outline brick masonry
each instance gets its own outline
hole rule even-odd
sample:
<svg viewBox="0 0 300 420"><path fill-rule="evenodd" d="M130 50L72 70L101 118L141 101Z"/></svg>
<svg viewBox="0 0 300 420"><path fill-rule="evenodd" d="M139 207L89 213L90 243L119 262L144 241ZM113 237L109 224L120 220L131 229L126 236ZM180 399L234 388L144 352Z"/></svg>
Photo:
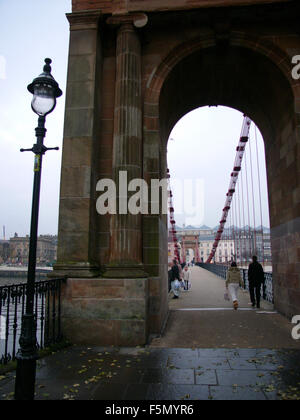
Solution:
<svg viewBox="0 0 300 420"><path fill-rule="evenodd" d="M167 223L164 215L146 215L130 222L137 234L131 234L130 244L141 248L134 260L140 262L148 280L144 279L147 291L133 306L128 305L128 296L124 294L125 286L116 286L123 277L132 282L131 293L135 294L136 280L125 271L119 270L118 278L103 279L103 275L111 262L113 233L113 223L108 215L99 217L96 212L96 183L99 179L113 176L116 161L117 133L128 143L128 136L120 124L116 133L117 104L124 106L124 117L134 125L139 114L129 109L130 101L134 99L129 73L124 72L121 90L117 53L117 42L120 24L132 25L134 55L138 54L140 74L135 74L135 84L139 79L142 115L141 154L136 163L148 183L154 178L166 178L166 149L168 136L175 123L186 113L199 106L212 105L226 105L248 114L260 128L265 141L274 263L275 306L288 316L300 313L299 227L300 205L300 115L299 111L300 83L292 78L292 57L300 53L299 21L300 11L298 2L290 1L166 1L109 1L73 0L73 13L69 15L71 27L70 50L62 175L58 260L56 272L77 280L68 280L64 306L66 321L65 326L71 337L87 342L126 344L144 342L150 334L160 333L168 314L167 295ZM147 12L148 23L141 28L135 27L139 16L134 11ZM124 262L114 253L114 266L124 267ZM145 315L142 319L132 319L142 307ZM88 333L83 330L86 317L92 327ZM113 303L108 303L106 295L114 292ZM73 294L79 286L82 295L79 299ZM120 97L120 91L129 92L125 99ZM92 298L90 290L96 291L98 298ZM96 285L90 288L89 281ZM130 326L135 325L129 335ZM113 12L114 19L108 20Z"/></svg>

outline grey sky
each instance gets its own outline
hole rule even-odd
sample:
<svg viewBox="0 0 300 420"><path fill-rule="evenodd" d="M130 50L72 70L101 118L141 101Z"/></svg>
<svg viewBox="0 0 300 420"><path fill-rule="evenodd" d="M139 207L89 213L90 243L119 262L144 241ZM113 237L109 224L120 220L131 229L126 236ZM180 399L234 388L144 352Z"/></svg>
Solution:
<svg viewBox="0 0 300 420"><path fill-rule="evenodd" d="M194 224L200 225L204 224L214 227L219 223L228 188L242 126L243 114L230 108L222 107L205 107L193 111L182 118L176 125L171 133L168 145L168 164L171 176L171 186L172 178L181 179L187 178L194 179L202 179L203 190L202 195L204 201L202 215ZM257 166L255 128L253 123L250 132L251 150L253 169L253 173L255 213L255 227L261 224L259 192L258 185L258 166L260 171L262 205L263 213L263 224L269 227L269 218L266 177L264 143L258 128L256 131L259 157ZM190 223L186 215L176 213L181 204L177 201L181 196L174 187L174 199L175 217L177 224ZM247 162L248 172L248 180L251 181L250 164L250 154L249 143L246 148L247 152L243 163ZM250 224L254 226L254 217L251 211ZM252 184L249 192L252 196ZM195 205L197 199L193 197ZM246 190L244 177L244 190ZM248 217L245 222L248 224Z"/></svg>
<svg viewBox="0 0 300 420"><path fill-rule="evenodd" d="M29 234L33 173L33 153L19 153L20 148L30 148L35 141L34 130L37 124L37 117L30 108L31 96L27 90L27 85L42 72L44 58L49 57L53 60L52 67L52 74L59 83L64 95L58 99L57 107L47 118L46 124L47 132L45 144L49 146L62 146L65 93L68 53L69 25L64 13L71 12L71 0L0 0L0 182L1 201L0 206L0 235L2 239L2 226L6 225L6 238L17 232L21 235ZM169 142L169 151L168 160L172 177L203 178L205 199L204 218L198 222L214 226L218 223L224 201L242 122L242 115L230 109L214 108L204 108L194 115L186 117L187 123L180 121L170 136L176 140ZM47 153L44 159L42 181L39 227L39 234L57 234L61 154L61 150Z"/></svg>
<svg viewBox="0 0 300 420"><path fill-rule="evenodd" d="M20 148L30 148L35 141L34 130L37 125L37 117L31 110L31 95L27 90L27 85L42 72L44 58L49 57L53 60L52 69L52 74L59 83L64 95L58 101L56 109L47 118L46 124L47 132L45 144L49 146L62 146L64 108L69 36L69 25L64 13L71 11L71 0L0 0L0 52L2 67L0 82L0 188L1 193L0 216L1 238L2 236L2 226L6 225L6 237L12 236L16 231L21 235L29 233L33 174L33 153L19 153ZM60 168L61 162L61 151L47 152L44 162L42 179L41 200L39 226L40 234L57 233Z"/></svg>

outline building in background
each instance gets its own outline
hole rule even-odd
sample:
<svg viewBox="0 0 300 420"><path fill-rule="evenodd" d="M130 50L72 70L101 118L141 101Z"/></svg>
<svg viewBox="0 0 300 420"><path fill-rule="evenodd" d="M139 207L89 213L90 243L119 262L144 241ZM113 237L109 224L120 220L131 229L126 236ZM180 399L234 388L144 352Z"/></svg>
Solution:
<svg viewBox="0 0 300 420"><path fill-rule="evenodd" d="M15 265L28 265L29 247L29 236L23 237L19 237L17 233L8 241L0 241L6 243L6 258L2 258L2 263L9 263ZM56 261L57 257L57 236L47 235L42 235L38 237L37 248L37 264L41 266L52 265ZM1 255L1 249L2 249L0 244L0 257Z"/></svg>
<svg viewBox="0 0 300 420"><path fill-rule="evenodd" d="M2 264L8 261L9 257L9 249L10 249L9 245L9 241L5 240L0 240L0 264Z"/></svg>
<svg viewBox="0 0 300 420"><path fill-rule="evenodd" d="M219 243L213 262L227 264L234 260L241 266L246 266L251 262L251 258L253 254L257 255L259 261L271 266L272 262L270 232L269 228L261 227L254 229L246 226L242 228L232 227L225 229L221 240ZM176 226L177 238L178 239L177 246L180 252L181 262L190 262L193 260L196 262L205 262L208 258L215 242L215 238L218 227L212 228L207 226L195 227L194 226L180 227ZM169 235L168 247L169 261L171 261L174 257L175 244L172 243L171 235ZM194 246L197 242L198 247Z"/></svg>

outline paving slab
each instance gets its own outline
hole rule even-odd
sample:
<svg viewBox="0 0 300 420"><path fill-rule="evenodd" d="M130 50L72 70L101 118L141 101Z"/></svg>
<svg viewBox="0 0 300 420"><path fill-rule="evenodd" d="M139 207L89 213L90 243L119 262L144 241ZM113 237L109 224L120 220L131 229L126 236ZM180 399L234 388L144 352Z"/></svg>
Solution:
<svg viewBox="0 0 300 420"><path fill-rule="evenodd" d="M192 288L188 291L181 291L179 299L170 298L169 307L169 318L163 336L152 339L151 347L170 347L223 348L271 348L295 348L300 349L300 340L293 340L291 333L294 326L287 318L276 312L273 305L268 302L262 300L260 309L252 308L248 292L240 289L239 296L239 308L236 312L232 306L232 302L224 301L225 280L206 270L198 267L193 267L191 271L192 277Z"/></svg>
<svg viewBox="0 0 300 420"><path fill-rule="evenodd" d="M173 310L196 308L225 308L232 309L232 303L224 300L225 283L224 279L200 267L191 267L191 289L187 291L181 290L179 299L170 299L169 308ZM241 308L249 308L249 292L240 289L239 296L239 303ZM273 305L266 302L262 302L262 308L270 310L273 310Z"/></svg>
<svg viewBox="0 0 300 420"><path fill-rule="evenodd" d="M88 348L73 346L38 361L36 385L36 400L101 400L105 401L130 400L212 400L235 399L253 400L300 399L300 350L291 349L287 350L262 349L251 352L247 355L237 348L234 352L230 349L198 349L192 348L188 349L144 348ZM13 400L15 372L10 372L0 379L0 400Z"/></svg>
<svg viewBox="0 0 300 420"><path fill-rule="evenodd" d="M263 309L270 313L266 314L256 310L249 310L249 301L248 294L241 292L240 307L245 310L234 311L229 303L223 301L224 281L210 273L206 278L204 270L193 268L192 289L175 301L170 301L170 315L166 329L161 337L156 337L148 346L131 348L101 347L85 347L73 346L44 358L38 361L36 381L36 400L166 401L231 400L300 400L300 342L291 338L291 324L268 304L263 303ZM13 400L15 372L0 376L0 400Z"/></svg>

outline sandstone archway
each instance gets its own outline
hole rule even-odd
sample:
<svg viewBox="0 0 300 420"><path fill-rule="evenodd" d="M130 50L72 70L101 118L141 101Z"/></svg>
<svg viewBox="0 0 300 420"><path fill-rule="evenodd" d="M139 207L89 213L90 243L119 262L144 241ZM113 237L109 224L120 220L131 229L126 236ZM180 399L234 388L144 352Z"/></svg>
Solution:
<svg viewBox="0 0 300 420"><path fill-rule="evenodd" d="M299 266L300 244L300 150L300 82L292 78L292 57L300 52L299 21L300 9L299 2L274 0L242 0L238 2L197 0L193 1L159 2L141 1L127 2L73 0L73 13L68 15L71 31L61 185L58 245L58 260L53 276L65 275L67 279L62 302L62 327L64 334L76 343L130 345L144 344L150 335L162 332L168 315L167 294L167 215L99 215L96 210L97 182L103 178L116 179L119 170L127 170L129 177L141 177L147 182L166 177L166 146L169 133L179 118L197 107L208 105L225 105L246 113L258 126L265 140L274 267L275 300L277 309L289 316L300 313L300 270Z"/></svg>
<svg viewBox="0 0 300 420"><path fill-rule="evenodd" d="M187 45L181 45L171 52L154 75L145 98L144 164L146 179L151 173L147 174L147 164L154 167L153 148L156 147L157 157L156 167L159 167L160 177L164 176L166 168L166 144L172 128L181 117L193 109L207 105L211 106L224 105L241 111L250 117L260 128L265 142L273 255L274 267L273 275L276 308L290 317L299 305L299 290L294 289L295 283L285 274L298 275L294 265L288 262L292 257L287 257L287 248L291 249L297 241L297 234L291 233L297 231L299 208L295 196L299 183L299 165L296 158L298 150L297 116L295 112L295 99L297 94L290 73L288 59L281 50L253 38L241 37L239 33L229 44L218 47L213 39L197 40ZM164 275L164 255L160 253L160 262L154 270L160 277ZM161 228L158 235L160 243L165 236ZM151 159L147 154L147 142L151 145ZM161 297L163 293L163 289L159 293L162 312L164 307ZM151 119L151 127L157 127L157 131L147 129ZM161 284L164 288L164 279Z"/></svg>

